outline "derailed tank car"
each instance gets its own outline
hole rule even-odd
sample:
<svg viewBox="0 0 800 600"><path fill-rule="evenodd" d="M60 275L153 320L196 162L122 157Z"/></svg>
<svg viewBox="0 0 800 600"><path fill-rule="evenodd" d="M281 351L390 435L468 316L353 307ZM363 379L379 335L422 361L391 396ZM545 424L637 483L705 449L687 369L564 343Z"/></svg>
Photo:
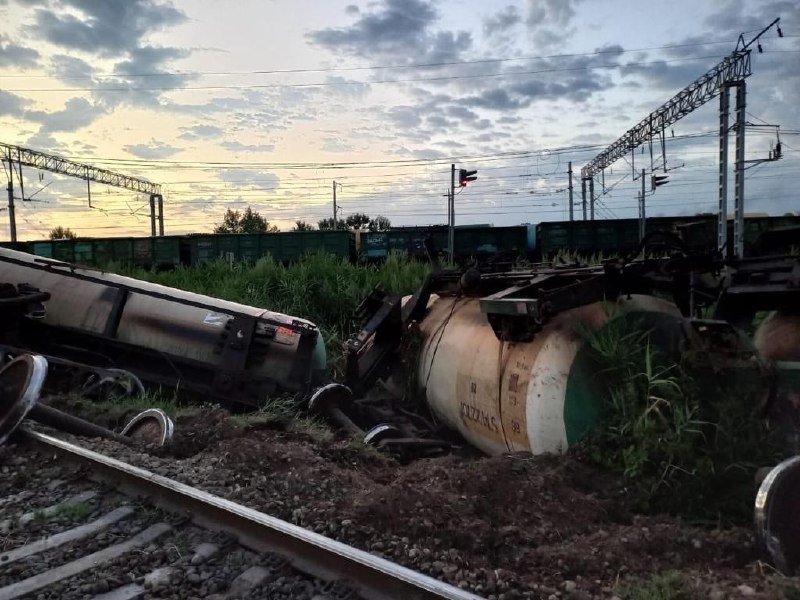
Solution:
<svg viewBox="0 0 800 600"><path fill-rule="evenodd" d="M188 390L225 404L235 403L256 406L276 391L303 393L324 380L326 359L324 342L316 325L304 319L73 265L0 248L0 281L27 284L50 294L46 315L41 321L27 321L17 339L2 342L46 355L50 354L100 366L123 365L147 383L164 385L170 390Z"/></svg>

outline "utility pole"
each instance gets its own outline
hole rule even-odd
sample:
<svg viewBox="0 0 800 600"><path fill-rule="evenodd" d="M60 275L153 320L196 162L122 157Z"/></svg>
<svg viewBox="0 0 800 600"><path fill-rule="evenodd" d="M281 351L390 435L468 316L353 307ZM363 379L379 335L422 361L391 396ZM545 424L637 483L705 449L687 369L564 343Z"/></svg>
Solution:
<svg viewBox="0 0 800 600"><path fill-rule="evenodd" d="M568 164L568 169L569 183L568 187L569 193L569 220L571 223L574 219L573 208L573 175L572 164L571 160Z"/></svg>
<svg viewBox="0 0 800 600"><path fill-rule="evenodd" d="M151 237L156 237L156 223L155 200L155 195L150 195L149 199L150 205L150 211L151 233Z"/></svg>
<svg viewBox="0 0 800 600"><path fill-rule="evenodd" d="M736 97L736 125L735 156L734 201L734 257L743 259L744 251L743 236L744 220L744 171L745 137L746 81L742 80L736 84L737 88Z"/></svg>
<svg viewBox="0 0 800 600"><path fill-rule="evenodd" d="M646 213L645 200L645 169L641 169L641 190L639 200L639 215L640 219L639 224L639 242L641 243L645 236Z"/></svg>
<svg viewBox="0 0 800 600"><path fill-rule="evenodd" d="M159 236L164 236L164 225L163 202L163 197L161 194L157 194L158 213L159 231Z"/></svg>
<svg viewBox="0 0 800 600"><path fill-rule="evenodd" d="M455 164L451 164L451 181L449 203L448 241L448 250L449 258L452 264L454 254L454 227L455 223L454 208L455 171Z"/></svg>
<svg viewBox="0 0 800 600"><path fill-rule="evenodd" d="M334 179L333 184L333 228L334 230L338 229L337 224L337 211L336 188L336 182Z"/></svg>
<svg viewBox="0 0 800 600"><path fill-rule="evenodd" d="M595 219L595 205L594 182L594 177L592 176L589 180L589 185L590 207L590 218L593 222Z"/></svg>
<svg viewBox="0 0 800 600"><path fill-rule="evenodd" d="M719 128L719 181L718 204L717 233L717 249L722 251L727 243L727 223L728 153L729 141L728 137L729 125L729 105L730 87L726 85L721 88L720 99Z"/></svg>
<svg viewBox="0 0 800 600"><path fill-rule="evenodd" d="M14 195L13 180L14 171L13 164L10 159L10 153L9 155L9 179L7 188L8 194L9 225L10 229L10 238L12 242L16 242L17 240L16 224L15 219Z"/></svg>
<svg viewBox="0 0 800 600"><path fill-rule="evenodd" d="M583 220L586 221L587 219L587 191L586 178L582 176L581 180L582 192L582 212Z"/></svg>

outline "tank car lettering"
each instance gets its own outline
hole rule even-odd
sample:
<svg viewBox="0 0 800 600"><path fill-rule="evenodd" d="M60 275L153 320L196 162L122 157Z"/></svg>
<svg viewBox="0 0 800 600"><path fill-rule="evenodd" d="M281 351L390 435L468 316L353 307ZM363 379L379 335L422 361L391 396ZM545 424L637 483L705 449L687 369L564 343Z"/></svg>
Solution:
<svg viewBox="0 0 800 600"><path fill-rule="evenodd" d="M465 402L461 402L460 405L462 417L468 420L478 424L490 431L497 433L499 432L499 426L496 417L490 415L477 407Z"/></svg>

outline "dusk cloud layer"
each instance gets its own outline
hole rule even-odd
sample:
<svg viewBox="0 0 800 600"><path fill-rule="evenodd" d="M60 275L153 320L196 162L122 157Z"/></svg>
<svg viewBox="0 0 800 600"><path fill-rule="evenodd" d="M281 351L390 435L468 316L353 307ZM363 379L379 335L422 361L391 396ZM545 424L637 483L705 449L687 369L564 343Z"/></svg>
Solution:
<svg viewBox="0 0 800 600"><path fill-rule="evenodd" d="M490 2L442 0L369 0L320 3L316 0L239 0L235 3L155 0L0 0L0 126L6 142L64 154L164 184L169 231L208 231L226 209L252 206L283 227L330 216L332 181L337 180L341 213L382 213L398 224L444 223L443 192L449 184L450 164L479 169L478 180L460 192L457 222L507 224L567 218L569 162L578 188L580 167L652 111L731 52L743 32L746 40L779 16L783 39L773 27L762 39L763 55L754 48L747 97L747 160L765 158L781 136L783 160L756 165L747 172L748 212L784 213L798 209L788 182L800 173L800 3L783 0L726 0L710 3L680 0L657 6L613 0L502 0ZM712 101L670 127L666 148L671 181L650 197L651 214L691 214L716 210L718 101ZM39 229L20 221L19 231L31 238L68 217L82 233L146 234L129 208L147 200L125 190L97 190L97 204L105 203L107 213L86 210L85 182L30 171L31 185L43 184L42 204L21 206L20 214ZM661 148L645 145L598 177L598 217L636 216L637 169L658 168Z"/></svg>

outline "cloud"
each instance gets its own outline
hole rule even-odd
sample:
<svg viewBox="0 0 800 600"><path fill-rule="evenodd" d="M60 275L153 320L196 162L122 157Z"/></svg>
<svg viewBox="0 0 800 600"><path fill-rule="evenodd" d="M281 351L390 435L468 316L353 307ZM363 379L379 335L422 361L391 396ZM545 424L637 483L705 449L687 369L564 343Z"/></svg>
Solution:
<svg viewBox="0 0 800 600"><path fill-rule="evenodd" d="M8 37L0 33L0 67L12 67L24 69L31 68L37 66L40 55L36 50L7 41Z"/></svg>
<svg viewBox="0 0 800 600"><path fill-rule="evenodd" d="M204 124L199 124L189 127L183 127L179 129L183 132L178 137L182 139L191 140L214 138L221 136L224 132L224 130L217 126Z"/></svg>
<svg viewBox="0 0 800 600"><path fill-rule="evenodd" d="M350 152L354 150L354 146L338 138L326 138L322 147L323 152L340 153Z"/></svg>
<svg viewBox="0 0 800 600"><path fill-rule="evenodd" d="M275 144L244 144L237 141L226 141L220 144L224 148L233 152L251 152L256 153L273 152L275 148Z"/></svg>
<svg viewBox="0 0 800 600"><path fill-rule="evenodd" d="M278 189L280 182L279 177L273 173L262 171L255 169L225 169L218 173L219 179L223 181L230 187L232 186L238 189L256 191L274 191Z"/></svg>
<svg viewBox="0 0 800 600"><path fill-rule="evenodd" d="M450 117L464 121L472 121L477 119L478 117L477 113L465 107L456 105L447 107L446 112Z"/></svg>
<svg viewBox="0 0 800 600"><path fill-rule="evenodd" d="M92 0L58 0L53 3L55 10L40 8L35 12L35 32L51 43L63 47L103 56L117 56L138 47L140 39L153 32L184 22L186 15L168 3L162 3L155 0L106 0L99 2ZM70 10L80 12L80 18L68 12Z"/></svg>
<svg viewBox="0 0 800 600"><path fill-rule="evenodd" d="M62 54L58 54L51 57L50 61L51 71L54 77L60 80L71 84L75 84L75 79L85 79L92 80L95 69L91 64L79 58Z"/></svg>
<svg viewBox="0 0 800 600"><path fill-rule="evenodd" d="M490 37L499 34L507 33L508 29L521 22L521 16L517 7L513 5L510 5L501 11L490 17L486 18L483 29L485 36Z"/></svg>
<svg viewBox="0 0 800 600"><path fill-rule="evenodd" d="M124 146L124 149L131 154L140 158L147 159L163 159L168 158L182 151L182 148L171 146L164 143L151 140L150 144L137 144Z"/></svg>
<svg viewBox="0 0 800 600"><path fill-rule="evenodd" d="M564 41L570 37L572 30L569 26L575 14L575 6L582 0L528 0L528 13L526 21L534 45L541 49L548 49Z"/></svg>
<svg viewBox="0 0 800 600"><path fill-rule="evenodd" d="M333 51L365 58L380 56L396 61L408 63L421 62L438 62L455 60L473 44L470 32L430 31L439 17L432 3L424 0L384 0L368 13L347 11L349 15L358 17L350 27L340 28L327 28L309 33L307 37L311 42Z"/></svg>
<svg viewBox="0 0 800 600"><path fill-rule="evenodd" d="M515 110L523 108L530 104L530 100L524 100L512 97L505 89L495 88L483 92L477 95L470 96L462 100L463 103L469 106L489 109L494 110Z"/></svg>
<svg viewBox="0 0 800 600"><path fill-rule="evenodd" d="M425 110L415 106L394 106L387 111L387 117L400 129L405 130L420 126L422 123L422 115Z"/></svg>
<svg viewBox="0 0 800 600"><path fill-rule="evenodd" d="M36 111L29 111L24 115L27 119L41 124L40 134L45 135L56 131L73 132L89 125L104 114L103 110L82 97L75 97L66 101L64 109L52 112Z"/></svg>
<svg viewBox="0 0 800 600"><path fill-rule="evenodd" d="M0 90L0 115L4 116L19 117L23 117L25 112L24 107L29 102L25 99L10 92Z"/></svg>

